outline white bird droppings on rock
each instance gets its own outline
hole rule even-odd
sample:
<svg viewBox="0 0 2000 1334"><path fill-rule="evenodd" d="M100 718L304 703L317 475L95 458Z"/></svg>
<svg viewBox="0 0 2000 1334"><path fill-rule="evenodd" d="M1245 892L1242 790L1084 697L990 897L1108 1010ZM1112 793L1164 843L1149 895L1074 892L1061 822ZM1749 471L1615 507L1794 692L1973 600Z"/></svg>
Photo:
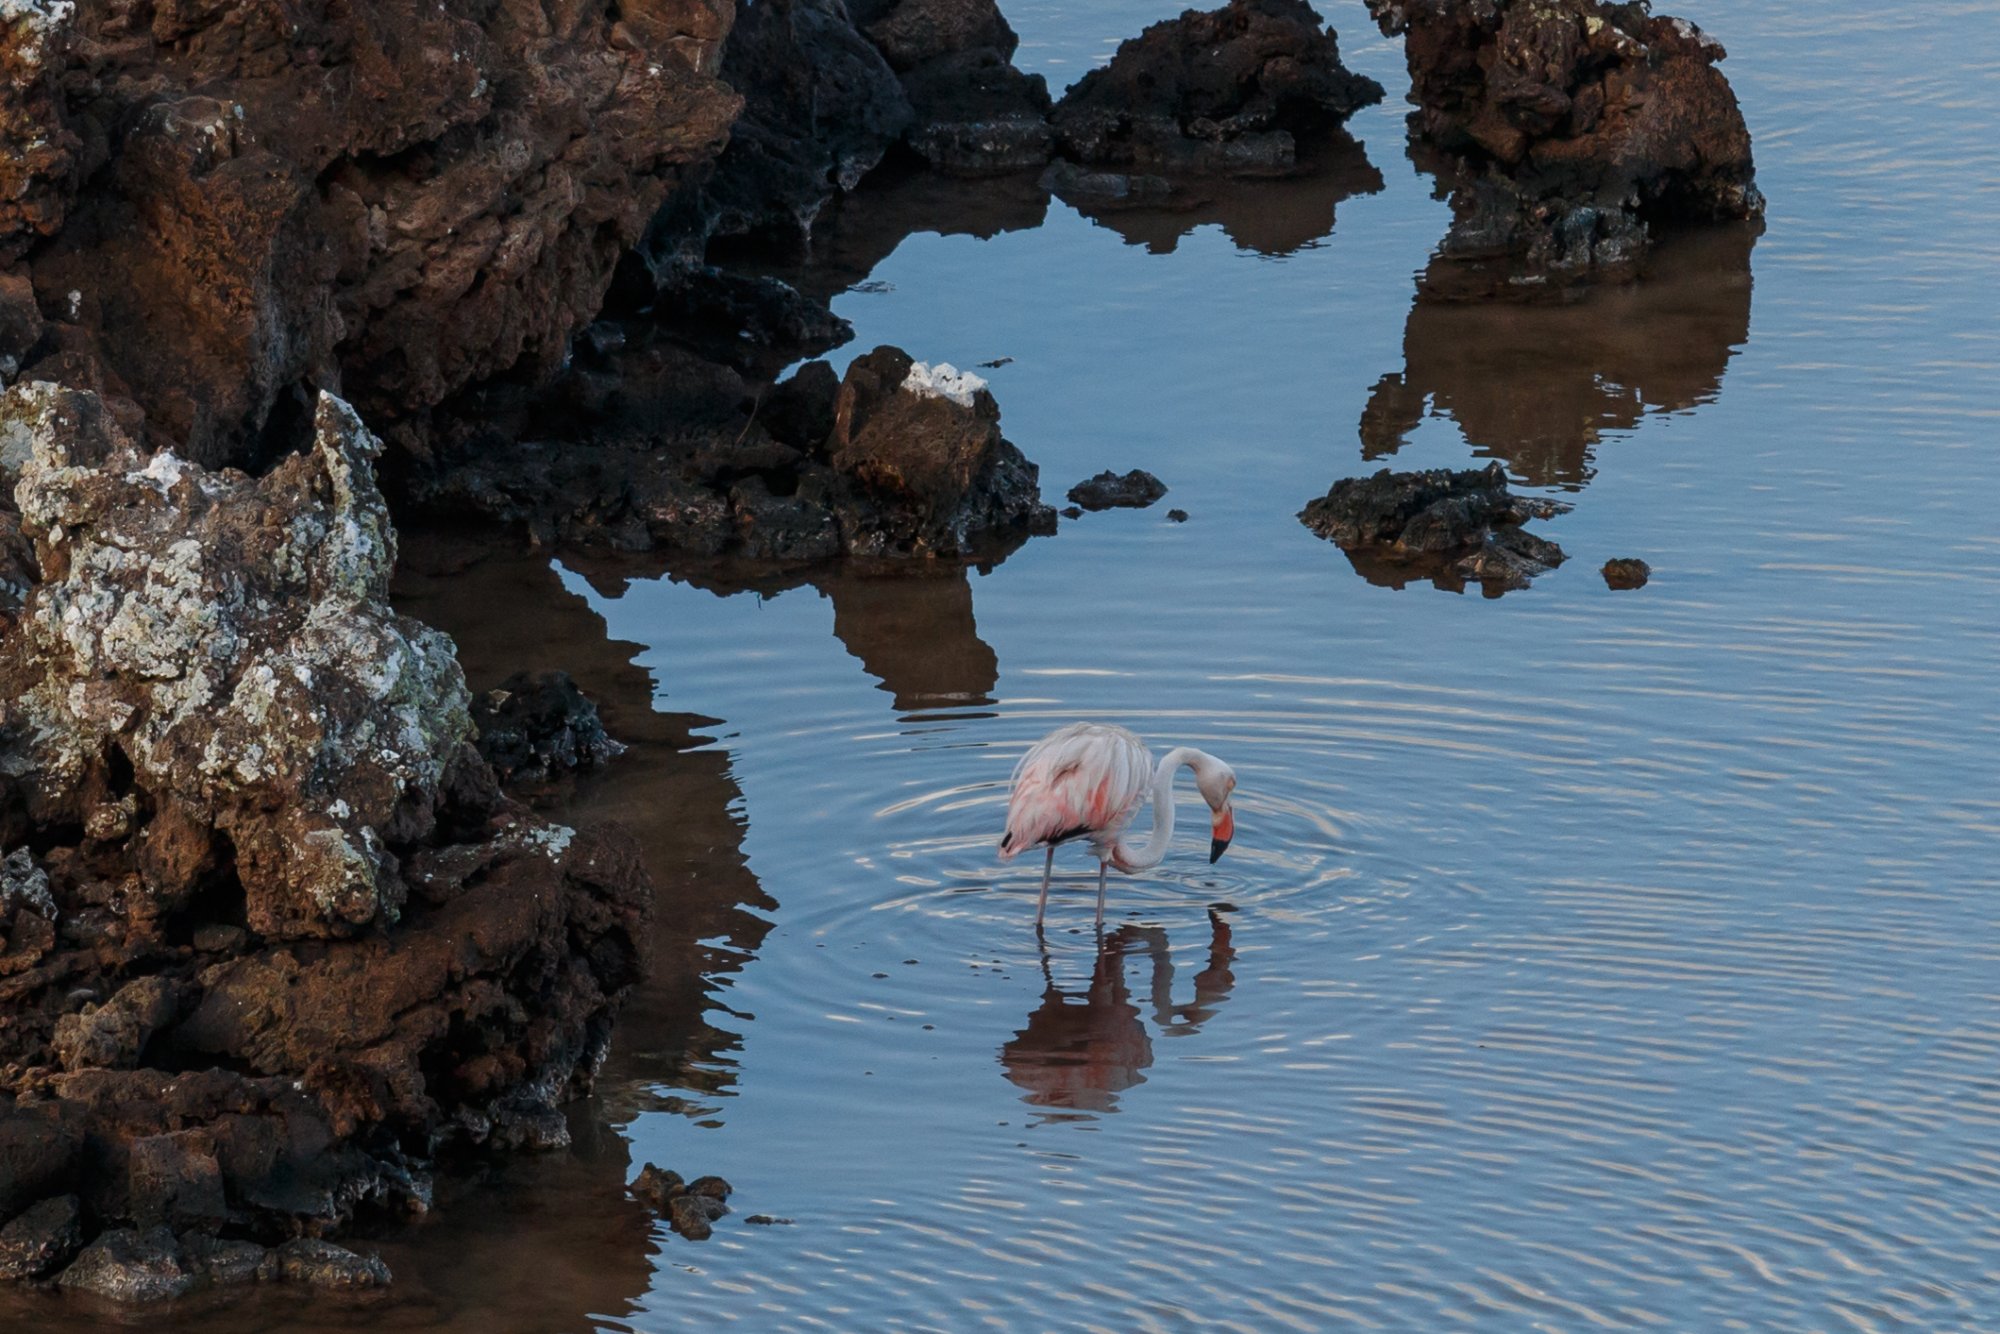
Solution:
<svg viewBox="0 0 2000 1334"><path fill-rule="evenodd" d="M948 363L939 363L935 366L921 362L914 362L902 386L904 390L928 397L942 397L965 407L973 407L976 393L989 387L987 380L968 372L961 372Z"/></svg>

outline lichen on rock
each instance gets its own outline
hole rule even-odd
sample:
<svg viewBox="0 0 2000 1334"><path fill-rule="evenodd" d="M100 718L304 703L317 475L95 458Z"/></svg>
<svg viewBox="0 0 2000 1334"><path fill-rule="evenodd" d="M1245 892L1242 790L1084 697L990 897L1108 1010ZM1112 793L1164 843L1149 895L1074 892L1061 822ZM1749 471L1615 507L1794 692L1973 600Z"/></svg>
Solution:
<svg viewBox="0 0 2000 1334"><path fill-rule="evenodd" d="M114 833L135 820L145 918L171 914L192 896L205 873L232 859L254 931L273 936L345 934L396 912L402 893L386 843L424 833L449 766L471 735L468 694L449 639L390 610L386 590L396 546L371 464L379 446L347 405L327 394L318 400L313 447L259 478L205 469L162 453L146 459L89 394L31 383L0 398L0 430L22 430L33 446L16 491L23 525L43 570L1 671L0 725L37 771L31 814L42 823L64 820ZM151 812L119 812L134 784L146 793Z"/></svg>

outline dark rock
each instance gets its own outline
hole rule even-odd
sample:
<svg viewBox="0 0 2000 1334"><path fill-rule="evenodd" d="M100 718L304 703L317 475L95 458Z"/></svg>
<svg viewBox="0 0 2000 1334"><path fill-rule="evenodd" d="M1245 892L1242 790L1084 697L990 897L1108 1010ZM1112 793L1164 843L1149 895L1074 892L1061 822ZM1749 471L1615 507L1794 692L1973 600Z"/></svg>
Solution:
<svg viewBox="0 0 2000 1334"><path fill-rule="evenodd" d="M71 1189L85 1138L84 1120L75 1108L60 1102L16 1103L0 1095L0 1217L10 1218L41 1198Z"/></svg>
<svg viewBox="0 0 2000 1334"><path fill-rule="evenodd" d="M1080 506L1071 505L1063 508L1060 512L1062 516L1073 520L1082 518L1084 511Z"/></svg>
<svg viewBox="0 0 2000 1334"><path fill-rule="evenodd" d="M540 782L574 770L596 767L623 753L624 747L606 734L595 705L584 696L569 676L561 672L523 673L510 677L501 686L478 697L472 705L472 720L478 732L478 749L502 782Z"/></svg>
<svg viewBox="0 0 2000 1334"><path fill-rule="evenodd" d="M1635 558L1615 558L1605 562L1601 572L1609 588L1616 590L1629 590L1644 587L1649 580L1651 569L1646 561Z"/></svg>
<svg viewBox="0 0 2000 1334"><path fill-rule="evenodd" d="M198 927L193 931L191 939L194 949L206 953L233 954L241 950L247 941L247 934L241 927L225 924L209 923Z"/></svg>
<svg viewBox="0 0 2000 1334"><path fill-rule="evenodd" d="M37 305L32 284L24 273L0 271L0 389L11 382L41 340L45 325Z"/></svg>
<svg viewBox="0 0 2000 1334"><path fill-rule="evenodd" d="M219 1238L191 1231L179 1238L184 1265L206 1286L225 1287L260 1281L275 1281L281 1277L277 1252L250 1241Z"/></svg>
<svg viewBox="0 0 2000 1334"><path fill-rule="evenodd" d="M170 1229L162 1226L143 1232L129 1228L106 1231L93 1240L55 1280L61 1288L121 1303L151 1302L183 1295L195 1285L197 1277L186 1268L177 1242Z"/></svg>
<svg viewBox="0 0 2000 1334"><path fill-rule="evenodd" d="M991 49L1002 59L1012 58L1019 39L993 0L895 0L887 5L869 4L866 19L857 13L865 34L882 52L892 68L902 73L944 56L972 50Z"/></svg>
<svg viewBox="0 0 2000 1334"><path fill-rule="evenodd" d="M214 1152L212 1139L202 1131L190 1130L133 1139L128 1146L128 1199L124 1213L142 1228L164 1223L174 1231L218 1228L227 1216L222 1173Z"/></svg>
<svg viewBox="0 0 2000 1334"><path fill-rule="evenodd" d="M729 1213L728 1207L719 1199L691 1194L685 1194L672 1198L666 1215L673 1230L689 1240L705 1240L712 1234L712 1222Z"/></svg>
<svg viewBox="0 0 2000 1334"><path fill-rule="evenodd" d="M1433 579L1442 587L1462 587L1467 580L1480 581L1490 594L1521 586L1566 559L1559 546L1522 529L1522 523L1567 511L1566 503L1512 495L1503 469L1496 463L1479 470L1394 473L1385 468L1371 477L1338 481L1325 497L1312 501L1298 516L1309 529L1339 545L1365 574L1386 573L1394 583L1412 577Z"/></svg>
<svg viewBox="0 0 2000 1334"><path fill-rule="evenodd" d="M679 1173L658 1167L650 1162L645 1165L631 1186L632 1195L656 1214L665 1215L672 1201L687 1192L687 1186Z"/></svg>
<svg viewBox="0 0 2000 1334"><path fill-rule="evenodd" d="M46 872L37 864L28 848L17 848L0 860L0 977L24 970L40 962L55 947L58 912Z"/></svg>
<svg viewBox="0 0 2000 1334"><path fill-rule="evenodd" d="M173 980L161 977L146 977L128 983L107 1002L62 1017L56 1024L53 1048L64 1069L72 1071L96 1067L120 1069L135 1068L152 1035L172 1022L179 1014L182 988Z"/></svg>
<svg viewBox="0 0 2000 1334"><path fill-rule="evenodd" d="M942 55L901 75L916 118L906 137L907 144L932 168L966 177L1030 170L1049 161L1055 138L1047 119L1052 104L1044 77L1021 72L998 51L985 48Z"/></svg>
<svg viewBox="0 0 2000 1334"><path fill-rule="evenodd" d="M1629 270L1649 244L1652 224L1666 219L1715 220L1760 217L1764 203L1755 185L1750 137L1729 84L1714 66L1725 54L1720 44L1683 19L1651 15L1645 5L1593 0L1499 0L1471 5L1454 0L1367 0L1385 34L1402 34L1413 85L1411 125L1421 164L1437 171L1451 194L1453 222L1442 253L1460 259L1504 258L1531 276Z"/></svg>
<svg viewBox="0 0 2000 1334"><path fill-rule="evenodd" d="M687 1193L725 1202L733 1192L731 1185L724 1179L718 1176L709 1175L695 1179L687 1185Z"/></svg>
<svg viewBox="0 0 2000 1334"><path fill-rule="evenodd" d="M748 1215L743 1221L747 1224L763 1226L792 1225L795 1220L763 1214Z"/></svg>
<svg viewBox="0 0 2000 1334"><path fill-rule="evenodd" d="M1100 511L1114 507L1146 508L1168 493L1167 486L1150 473L1135 469L1121 476L1107 470L1072 487L1067 498L1087 511Z"/></svg>
<svg viewBox="0 0 2000 1334"><path fill-rule="evenodd" d="M0 1282L43 1278L66 1265L84 1244L80 1202L74 1194L42 1200L0 1228Z"/></svg>
<svg viewBox="0 0 2000 1334"><path fill-rule="evenodd" d="M805 363L788 379L773 386L766 394L759 411L759 419L774 440L802 453L810 454L821 450L833 432L840 381L828 363L816 360Z"/></svg>
<svg viewBox="0 0 2000 1334"><path fill-rule="evenodd" d="M1172 173L1247 175L1286 173L1296 166L1299 136L1323 134L1383 95L1379 84L1347 70L1339 59L1336 36L1304 0L1232 0L1225 8L1205 13L1191 11L1148 28L1121 46L1109 65L1086 75L1063 97L1051 116L1060 153L1086 165L1154 169Z"/></svg>
<svg viewBox="0 0 2000 1334"><path fill-rule="evenodd" d="M1176 508L1168 510L1167 517L1171 522L1180 523L1186 523L1190 517L1187 511Z"/></svg>
<svg viewBox="0 0 2000 1334"><path fill-rule="evenodd" d="M349 1292L385 1287L391 1283L390 1269L378 1256L365 1256L318 1238L295 1238L275 1250L279 1273L284 1281L326 1291Z"/></svg>

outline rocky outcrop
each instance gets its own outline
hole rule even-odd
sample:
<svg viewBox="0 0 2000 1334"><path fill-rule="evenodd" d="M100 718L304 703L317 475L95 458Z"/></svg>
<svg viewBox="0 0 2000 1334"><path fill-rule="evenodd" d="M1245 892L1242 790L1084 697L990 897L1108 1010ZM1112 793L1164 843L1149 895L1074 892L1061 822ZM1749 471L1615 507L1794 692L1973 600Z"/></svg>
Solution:
<svg viewBox="0 0 2000 1334"><path fill-rule="evenodd" d="M449 639L392 613L385 594L396 543L371 471L376 445L342 401L319 399L312 446L259 478L141 451L94 396L37 383L11 389L0 407L0 434L39 571L0 641L0 1101L0 1269L81 1293L132 1301L259 1277L351 1290L387 1280L378 1263L298 1236L336 1230L361 1210L425 1210L432 1161L452 1147L548 1147L567 1140L558 1104L586 1088L607 1046L611 1018L643 970L651 891L627 836L547 824L504 798L472 743L467 691Z"/></svg>
<svg viewBox="0 0 2000 1334"><path fill-rule="evenodd" d="M1052 104L1044 78L1020 72L1011 62L1019 40L993 0L864 0L854 7L856 20L895 70L910 101L913 120L904 142L932 168L960 175L986 175L1039 167L1049 159L1054 136L1046 120Z"/></svg>
<svg viewBox="0 0 2000 1334"><path fill-rule="evenodd" d="M590 448L563 448L528 436L510 443L503 433L469 451L465 462L421 484L419 500L431 509L525 524L540 541L791 563L823 561L838 557L974 560L1054 526L1054 515L1040 500L1037 469L999 431L999 408L983 381L885 347L855 359L842 381L818 361L761 394L734 374L669 345L653 349L652 382L637 381L641 361L628 353L616 396L592 405L603 413Z"/></svg>
<svg viewBox="0 0 2000 1334"><path fill-rule="evenodd" d="M233 864L251 929L267 935L349 934L397 911L400 891L383 840L408 842L430 834L447 773L471 738L466 689L448 639L389 611L385 594L396 547L371 466L378 446L343 402L320 397L313 451L290 458L263 478L213 473L165 452L145 458L92 396L34 383L7 392L0 429L25 433L34 445L16 487L25 533L34 541L42 580L0 666L0 727L34 775L28 814L37 825L76 825L97 841L132 840L138 855L129 918L150 924L180 913L218 867Z"/></svg>
<svg viewBox="0 0 2000 1334"><path fill-rule="evenodd" d="M1324 133L1384 95L1375 81L1348 71L1340 61L1336 36L1304 0L1233 0L1224 8L1157 23L1121 46L1108 66L1085 75L1060 101L1051 118L1061 154L1084 165L1174 173L1247 175L1287 173L1297 167L1299 135Z"/></svg>
<svg viewBox="0 0 2000 1334"><path fill-rule="evenodd" d="M265 459L311 411L313 387L341 390L396 439L419 443L428 411L462 386L503 373L543 374L561 364L570 333L597 313L615 265L683 174L719 153L740 99L715 77L734 10L727 0L670 0L496 9L466 0L350 7L319 0L282 9L230 3L141 12L122 0L9 0L0 18L0 138L27 148L0 161L0 267L19 259L48 325L24 367L32 376L122 397L150 440L203 464Z"/></svg>
<svg viewBox="0 0 2000 1334"><path fill-rule="evenodd" d="M1556 544L1527 531L1521 525L1532 519L1552 517L1570 508L1562 502L1512 495L1503 469L1496 462L1481 470L1434 470L1398 473L1383 469L1370 477L1339 480L1325 496L1310 502L1298 517L1310 530L1342 547L1365 577L1399 587L1410 578L1431 578L1440 588L1461 589L1468 582L1479 581L1490 595L1525 586L1534 577L1562 563L1566 556Z"/></svg>
<svg viewBox="0 0 2000 1334"><path fill-rule="evenodd" d="M1750 137L1732 90L1716 66L1726 53L1718 42L1684 19L1651 15L1646 4L1583 0L1366 0L1385 34L1402 34L1413 85L1411 129L1421 164L1437 171L1450 192L1454 220L1443 253L1465 259L1508 257L1535 275L1627 270L1645 250L1653 227L1667 221L1741 219L1762 215L1763 201L1755 186Z"/></svg>

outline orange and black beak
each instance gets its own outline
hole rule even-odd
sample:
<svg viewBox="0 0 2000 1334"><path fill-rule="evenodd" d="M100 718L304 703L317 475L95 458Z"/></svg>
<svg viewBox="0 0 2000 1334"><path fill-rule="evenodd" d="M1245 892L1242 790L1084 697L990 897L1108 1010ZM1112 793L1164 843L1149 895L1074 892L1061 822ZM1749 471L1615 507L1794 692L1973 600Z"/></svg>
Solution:
<svg viewBox="0 0 2000 1334"><path fill-rule="evenodd" d="M1229 806L1225 805L1213 813L1210 863L1214 865L1228 847L1233 838L1234 830L1233 810Z"/></svg>

